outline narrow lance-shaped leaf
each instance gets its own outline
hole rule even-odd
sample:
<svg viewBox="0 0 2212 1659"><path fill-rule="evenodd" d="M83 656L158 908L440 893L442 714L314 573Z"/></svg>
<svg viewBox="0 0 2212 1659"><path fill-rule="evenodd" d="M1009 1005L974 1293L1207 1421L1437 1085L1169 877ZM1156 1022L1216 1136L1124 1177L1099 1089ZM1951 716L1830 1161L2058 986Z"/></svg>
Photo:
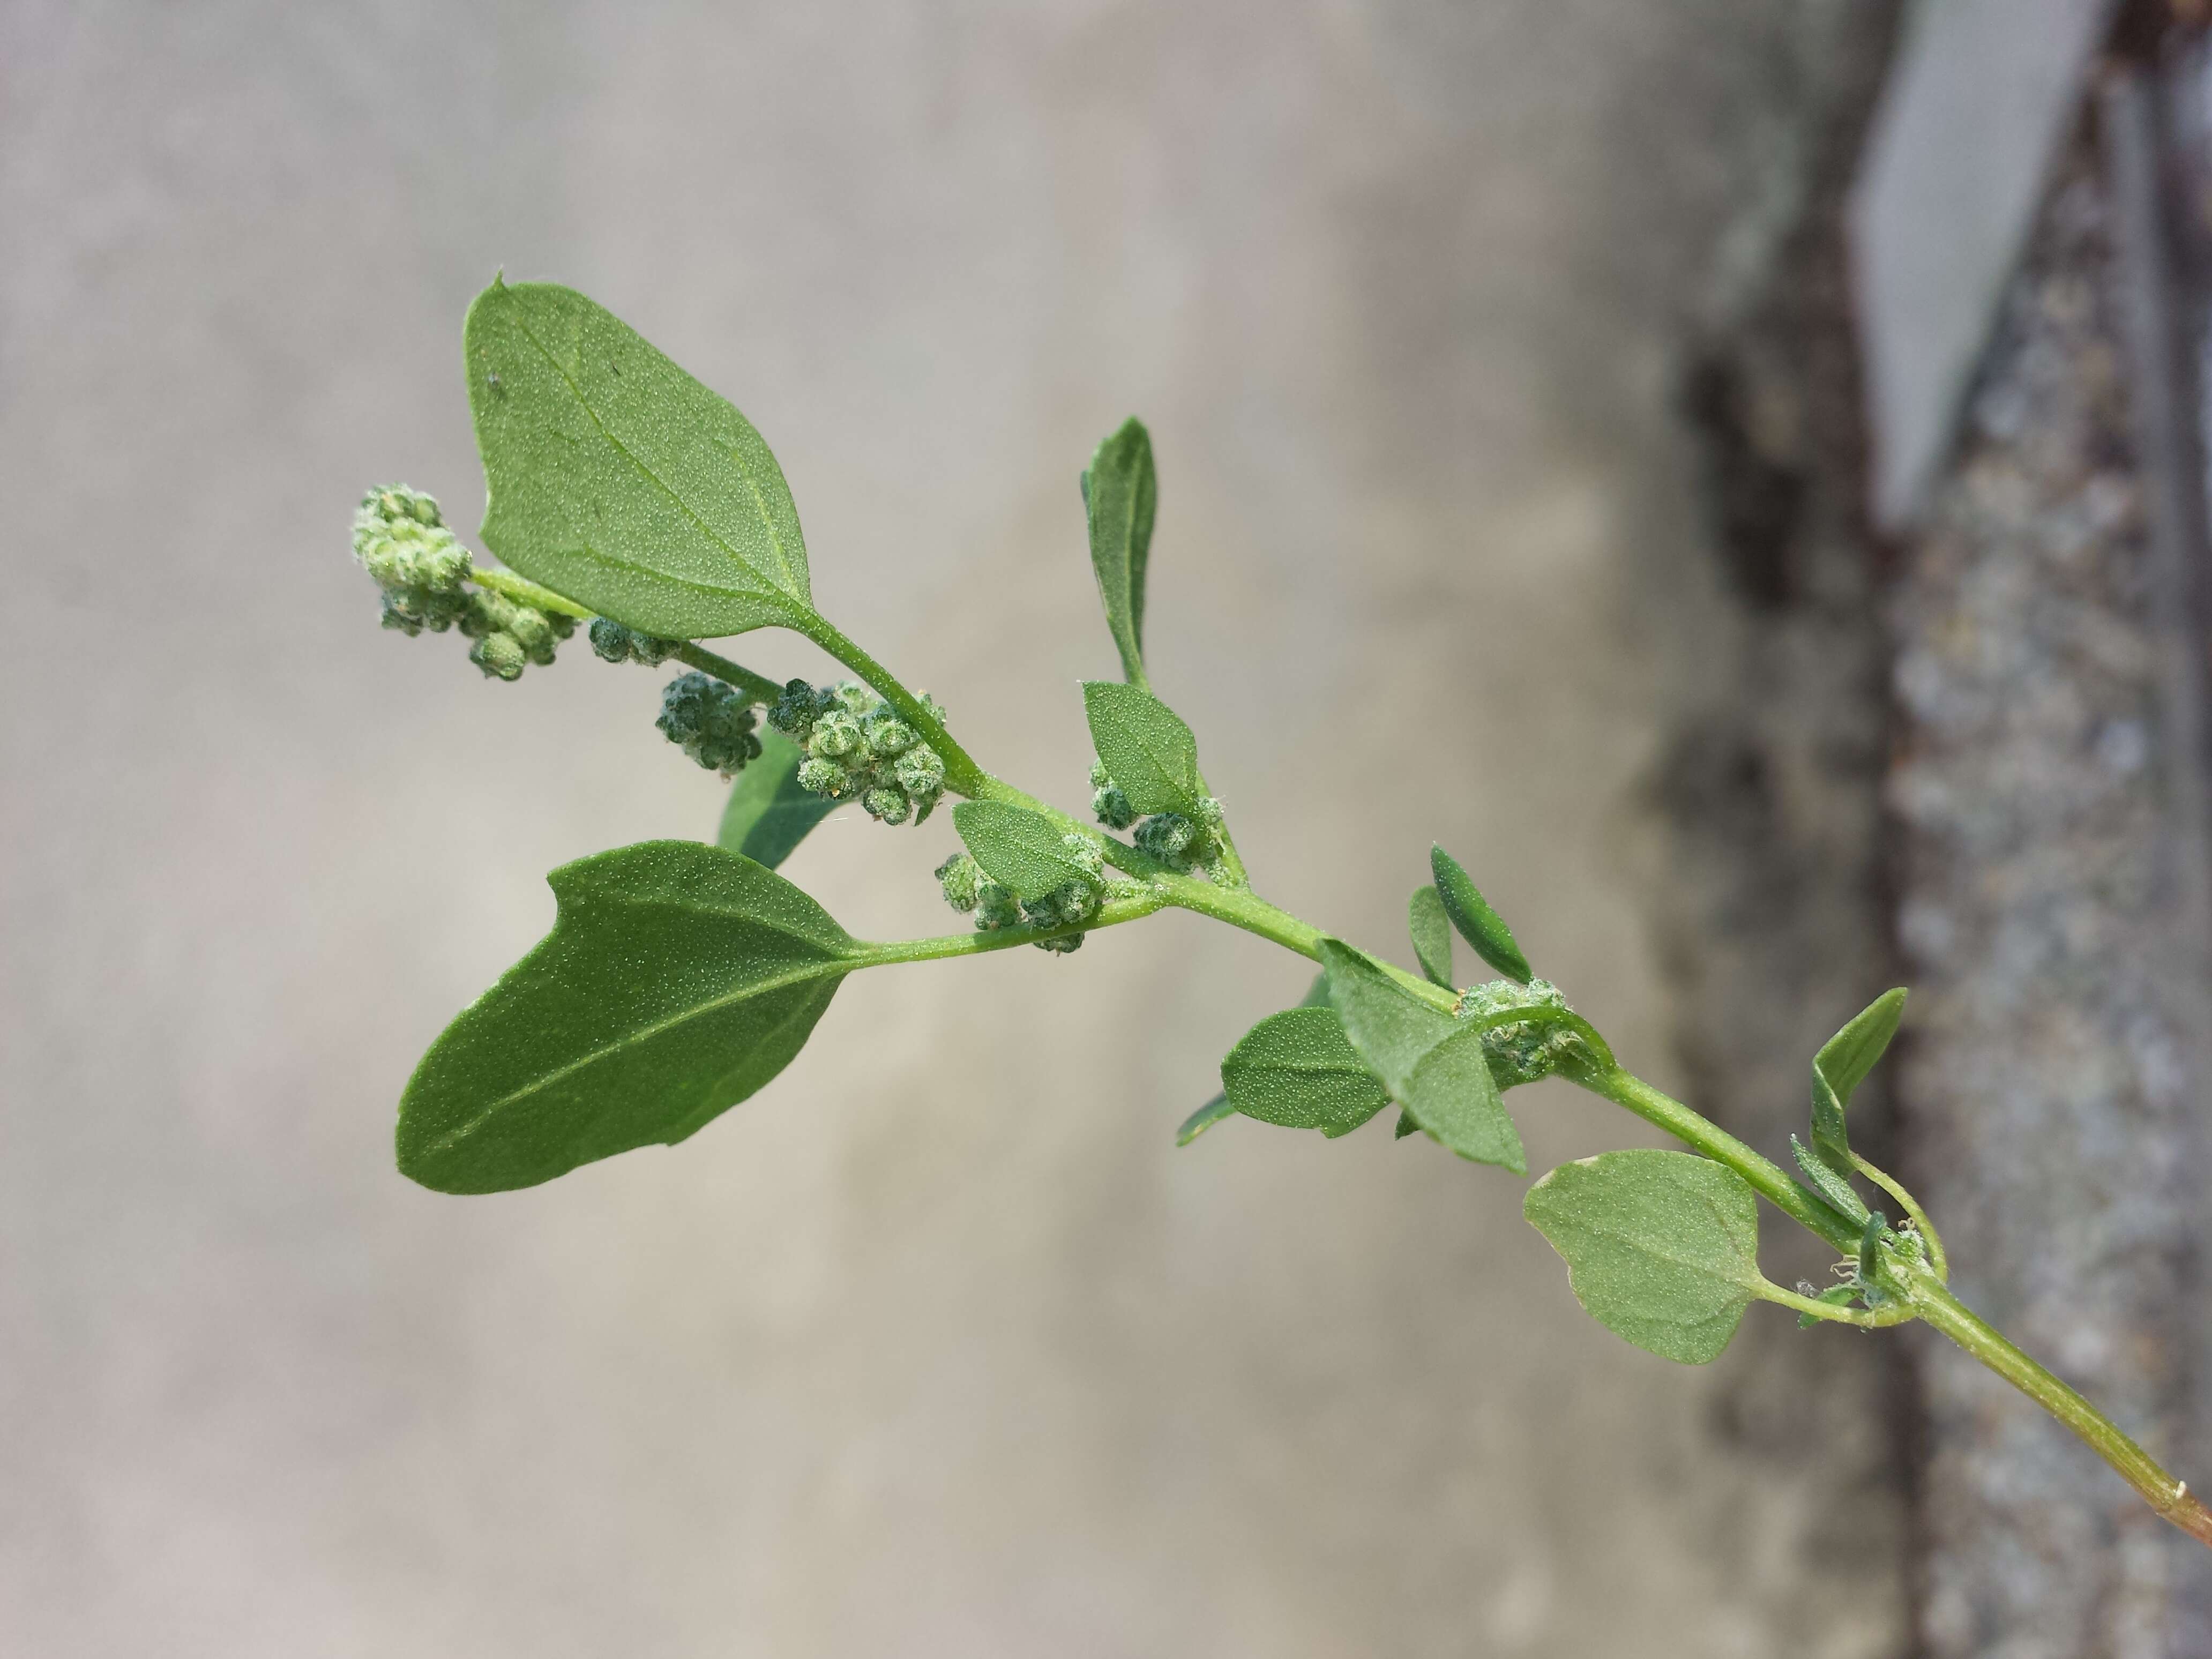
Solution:
<svg viewBox="0 0 2212 1659"><path fill-rule="evenodd" d="M495 282L472 303L464 331L471 403L489 495L482 535L489 550L522 574L635 629L672 639L718 636L809 617L812 611L807 560L795 508L777 462L759 434L732 404L691 377L601 306L566 287Z"/></svg>
<svg viewBox="0 0 2212 1659"><path fill-rule="evenodd" d="M1452 930L1440 893L1434 885L1425 884L1412 892L1408 905L1408 927L1417 959L1426 978L1443 989L1454 988Z"/></svg>
<svg viewBox="0 0 2212 1659"><path fill-rule="evenodd" d="M716 844L774 870L813 829L839 805L836 799L803 788L797 781L797 772L805 756L787 736L769 727L757 733L763 751L741 770L732 788L719 828Z"/></svg>
<svg viewBox="0 0 2212 1659"><path fill-rule="evenodd" d="M1360 1127L1388 1103L1384 1093L1346 1037L1342 1024L1332 1009L1300 1007L1273 1014L1255 1025L1221 1062L1224 1091L1237 1113L1282 1127L1317 1129L1332 1139Z"/></svg>
<svg viewBox="0 0 2212 1659"><path fill-rule="evenodd" d="M1139 813L1193 812L1201 793L1194 738L1188 726L1161 701L1139 687L1114 682L1090 681L1082 684L1086 716L1096 750L1109 773Z"/></svg>
<svg viewBox="0 0 2212 1659"><path fill-rule="evenodd" d="M401 1171L439 1191L477 1194L536 1185L586 1163L646 1145L680 1141L769 1081L799 1052L844 976L872 958L807 895L755 862L695 842L653 842L604 854L561 867L549 876L559 908L552 933L440 1036L418 1066L401 1100L396 1145Z"/></svg>
<svg viewBox="0 0 2212 1659"><path fill-rule="evenodd" d="M1821 1047L1814 1061L1812 1087L1812 1133L1814 1152L1835 1175L1847 1181L1856 1167L1848 1143L1845 1113L1850 1097L1879 1061L1899 1028L1907 992L1896 988L1877 998ZM1863 1207L1852 1218L1863 1215Z"/></svg>
<svg viewBox="0 0 2212 1659"><path fill-rule="evenodd" d="M1451 922L1481 958L1502 976L1526 984L1533 978L1530 967L1503 918L1492 908L1458 863L1439 845L1432 846L1431 864L1437 890Z"/></svg>
<svg viewBox="0 0 2212 1659"><path fill-rule="evenodd" d="M1148 684L1142 653L1146 569L1157 505L1157 483L1150 437L1143 424L1133 416L1099 446L1081 479L1092 562L1109 625L1122 663L1126 679L1138 687Z"/></svg>
<svg viewBox="0 0 2212 1659"><path fill-rule="evenodd" d="M1632 1149L1562 1164L1530 1188L1523 1212L1567 1262L1574 1292L1586 1310L1616 1334L1641 1348L1684 1364L1706 1364L1723 1351L1765 1281L1757 1268L1757 1202L1749 1183L1724 1166L1685 1152Z"/></svg>
<svg viewBox="0 0 2212 1659"><path fill-rule="evenodd" d="M1225 1092L1218 1093L1182 1121L1177 1131L1176 1144L1178 1147L1187 1146L1215 1124L1230 1116L1237 1115L1237 1109Z"/></svg>
<svg viewBox="0 0 2212 1659"><path fill-rule="evenodd" d="M1091 873L1066 844L1065 833L1053 821L1030 809L998 801L965 801L954 808L955 828L984 873L1024 901L1039 900L1071 880L1088 880Z"/></svg>

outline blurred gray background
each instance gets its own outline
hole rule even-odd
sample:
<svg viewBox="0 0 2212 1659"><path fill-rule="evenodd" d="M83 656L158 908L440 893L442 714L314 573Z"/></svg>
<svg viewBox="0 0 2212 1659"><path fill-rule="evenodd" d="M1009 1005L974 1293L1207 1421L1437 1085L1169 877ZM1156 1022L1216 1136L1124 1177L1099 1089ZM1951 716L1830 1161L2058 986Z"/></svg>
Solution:
<svg viewBox="0 0 2212 1659"><path fill-rule="evenodd" d="M19 1655L1866 1655L1893 1650L1905 1615L1896 1573L1826 1588L1809 1547L1824 1496L1741 1455L1715 1423L1722 1378L1630 1350L1579 1314L1511 1179L1374 1127L1340 1144L1234 1121L1181 1152L1171 1137L1246 1024L1304 991L1304 965L1244 935L1172 915L1054 960L1027 951L856 980L782 1079L694 1140L494 1200L431 1195L392 1170L392 1103L426 1042L550 922L547 867L629 840L713 833L721 790L653 734L654 677L568 651L514 687L481 681L454 641L384 635L345 538L361 489L396 478L438 493L465 533L483 504L457 351L462 309L495 270L580 286L746 410L776 448L801 507L823 608L950 709L985 763L1070 808L1086 794L1079 678L1109 672L1074 481L1094 442L1131 410L1152 422L1163 473L1148 637L1158 689L1191 720L1262 890L1321 924L1393 951L1432 836L1459 852L1547 971L1655 1081L1680 1085L1648 890L1667 874L1650 788L1662 740L1704 669L1692 467L1668 409L1680 340L1759 252L1740 208L1787 192L1793 115L1842 0L1323 0L1298 5L11 4L0 15L0 459L9 587L0 770L0 1648ZM856 933L944 931L930 869L954 844L948 823L892 834L845 812L786 866ZM1534 1167L1644 1138L1616 1113L1551 1084L1514 1097ZM1789 1431L1838 1436L1870 1415L1863 1370L1844 1364L1787 1402ZM769 673L827 672L799 641L759 635L731 648Z"/></svg>

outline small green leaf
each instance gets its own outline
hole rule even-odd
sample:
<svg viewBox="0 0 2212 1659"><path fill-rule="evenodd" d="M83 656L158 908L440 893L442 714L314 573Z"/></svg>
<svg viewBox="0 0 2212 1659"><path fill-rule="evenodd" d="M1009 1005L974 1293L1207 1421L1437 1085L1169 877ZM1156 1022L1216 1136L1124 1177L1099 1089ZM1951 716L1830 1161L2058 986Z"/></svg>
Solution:
<svg viewBox="0 0 2212 1659"><path fill-rule="evenodd" d="M1333 1004L1351 1043L1391 1097L1405 1102L1416 1065L1429 1050L1457 1027L1453 1017L1414 997L1370 957L1336 939L1323 939L1320 948Z"/></svg>
<svg viewBox="0 0 2212 1659"><path fill-rule="evenodd" d="M1877 998L1821 1047L1814 1061L1811 1114L1813 1147L1821 1161L1847 1182L1856 1167L1848 1144L1845 1112L1850 1097L1881 1057L1899 1028L1907 992L1896 988Z"/></svg>
<svg viewBox="0 0 2212 1659"><path fill-rule="evenodd" d="M1237 1112L1263 1121L1295 1128L1315 1128L1334 1139L1363 1125L1389 1102L1347 1038L1334 1011L1320 1008L1297 1008L1273 1014L1254 1026L1221 1062L1224 1091Z"/></svg>
<svg viewBox="0 0 2212 1659"><path fill-rule="evenodd" d="M1039 900L1071 880L1089 879L1088 872L1072 856L1064 839L1065 833L1054 821L1030 809L998 801L964 801L953 809L956 829L973 857L988 877L1025 901Z"/></svg>
<svg viewBox="0 0 2212 1659"><path fill-rule="evenodd" d="M1794 1158L1811 1185L1823 1200L1855 1224L1863 1221L1868 1212L1866 1206L1844 1177L1835 1172L1818 1154L1792 1134L1790 1138Z"/></svg>
<svg viewBox="0 0 2212 1659"><path fill-rule="evenodd" d="M1461 866L1441 846L1432 846L1431 862L1436 887L1450 921L1486 963L1504 977L1526 984L1533 978L1530 968L1505 922L1484 898Z"/></svg>
<svg viewBox="0 0 2212 1659"><path fill-rule="evenodd" d="M1726 1167L1688 1153L1632 1149L1563 1164L1534 1184L1524 1200L1524 1213L1568 1264L1574 1292L1587 1311L1625 1340L1662 1357L1686 1364L1706 1364L1723 1350L1763 1281L1757 1267L1758 1226L1755 1198L1750 1185Z"/></svg>
<svg viewBox="0 0 2212 1659"><path fill-rule="evenodd" d="M1237 1115L1237 1109L1224 1092L1210 1099L1183 1121L1177 1131L1176 1144L1178 1147L1186 1146L1215 1124L1230 1116Z"/></svg>
<svg viewBox="0 0 2212 1659"><path fill-rule="evenodd" d="M699 842L658 841L571 862L549 876L559 908L552 932L438 1037L411 1077L400 1103L396 1143L401 1172L440 1192L483 1193L537 1185L586 1163L649 1144L678 1142L767 1083L798 1054L844 976L872 958L808 896L757 863Z"/></svg>
<svg viewBox="0 0 2212 1659"><path fill-rule="evenodd" d="M1143 424L1133 416L1099 446L1081 479L1092 562L1107 618L1128 683L1140 687L1148 684L1141 651L1146 571L1157 503L1157 483L1150 437Z"/></svg>
<svg viewBox="0 0 2212 1659"><path fill-rule="evenodd" d="M1409 1087L1401 1097L1403 1111L1436 1139L1463 1158L1504 1167L1516 1175L1526 1175L1525 1152L1515 1123L1504 1108L1485 1050L1483 1030L1463 1024L1444 1036L1413 1066Z"/></svg>
<svg viewBox="0 0 2212 1659"><path fill-rule="evenodd" d="M1857 1286L1851 1285L1838 1285L1821 1292L1813 1299L1825 1305L1839 1308L1846 1307L1858 1297ZM1816 1316L1808 1312L1800 1314L1797 1321L1798 1329L1807 1329L1825 1322Z"/></svg>
<svg viewBox="0 0 2212 1659"><path fill-rule="evenodd" d="M1454 989L1452 929L1438 890L1426 884L1411 894L1408 907L1408 925L1417 959L1424 972L1431 982L1445 989Z"/></svg>
<svg viewBox="0 0 2212 1659"><path fill-rule="evenodd" d="M763 752L744 768L733 785L720 822L716 844L774 870L838 804L835 799L802 788L795 775L805 755L787 736L769 727L757 733Z"/></svg>
<svg viewBox="0 0 2212 1659"><path fill-rule="evenodd" d="M1857 1282L1862 1288L1869 1291L1875 1285L1878 1263L1878 1246L1884 1232L1887 1231L1887 1220L1884 1212L1876 1209L1869 1214L1864 1224L1857 1254Z"/></svg>
<svg viewBox="0 0 2212 1659"><path fill-rule="evenodd" d="M1201 793L1194 738L1189 726L1167 706L1139 686L1091 680L1082 684L1086 715L1095 748L1106 769L1139 813L1176 812L1191 814Z"/></svg>
<svg viewBox="0 0 2212 1659"><path fill-rule="evenodd" d="M811 617L812 605L805 549L789 490L772 453L744 416L593 301L566 287L495 282L471 304L464 331L471 404L489 494L482 536L488 549L522 574L635 629L668 638L714 637Z"/></svg>
<svg viewBox="0 0 2212 1659"><path fill-rule="evenodd" d="M1325 971L1316 975L1299 1003L1296 1006L1299 1007L1334 1007L1329 994L1328 975Z"/></svg>
<svg viewBox="0 0 2212 1659"><path fill-rule="evenodd" d="M1394 1129L1394 1139L1402 1139L1421 1133L1419 1126L1411 1115L1401 1108Z"/></svg>

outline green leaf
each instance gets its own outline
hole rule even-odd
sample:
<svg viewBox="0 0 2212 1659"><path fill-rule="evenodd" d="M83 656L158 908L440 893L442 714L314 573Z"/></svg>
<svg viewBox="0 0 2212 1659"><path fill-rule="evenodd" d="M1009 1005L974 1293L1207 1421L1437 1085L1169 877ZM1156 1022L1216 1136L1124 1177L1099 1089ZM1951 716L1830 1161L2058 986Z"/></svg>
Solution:
<svg viewBox="0 0 2212 1659"><path fill-rule="evenodd" d="M1400 1097L1403 1111L1433 1138L1463 1158L1504 1167L1518 1175L1526 1175L1525 1152L1515 1123L1504 1108L1483 1045L1484 1030L1462 1024L1444 1036L1413 1066L1409 1087Z"/></svg>
<svg viewBox="0 0 2212 1659"><path fill-rule="evenodd" d="M1813 1299L1825 1305L1839 1308L1846 1307L1859 1296L1857 1285L1846 1284L1835 1285L1821 1292ZM1799 1329L1807 1329L1825 1322L1814 1315L1808 1312L1800 1314L1797 1322Z"/></svg>
<svg viewBox="0 0 2212 1659"><path fill-rule="evenodd" d="M1387 1097L1346 1036L1343 1026L1334 1010L1301 1007L1273 1014L1254 1026L1223 1060L1220 1069L1224 1092L1237 1113L1282 1127L1317 1129L1332 1139L1360 1127L1388 1104Z"/></svg>
<svg viewBox="0 0 2212 1659"><path fill-rule="evenodd" d="M1324 939L1320 946L1332 1002L1352 1045L1391 1097L1405 1102L1416 1065L1427 1052L1457 1027L1454 1018L1413 996L1370 957L1333 939Z"/></svg>
<svg viewBox="0 0 2212 1659"><path fill-rule="evenodd" d="M1814 1150L1822 1162L1846 1182L1856 1167L1848 1144L1845 1112L1850 1096L1881 1057L1899 1028L1907 992L1896 988L1876 999L1820 1048L1813 1064L1811 1122ZM1865 1212L1862 1205L1854 1218Z"/></svg>
<svg viewBox="0 0 2212 1659"><path fill-rule="evenodd" d="M639 1146L680 1141L769 1081L798 1054L845 975L872 958L807 895L755 862L695 842L652 842L562 866L548 877L559 907L553 931L436 1040L411 1077L400 1103L396 1146L401 1172L440 1192L481 1193L527 1187Z"/></svg>
<svg viewBox="0 0 2212 1659"><path fill-rule="evenodd" d="M1157 484L1150 437L1143 424L1133 416L1098 447L1080 482L1087 515L1091 558L1109 628L1129 683L1139 686L1148 684L1141 652L1146 570L1157 503Z"/></svg>
<svg viewBox="0 0 2212 1659"><path fill-rule="evenodd" d="M1188 1117L1179 1127L1176 1139L1177 1147L1186 1146L1215 1124L1230 1116L1237 1115L1237 1109L1224 1092L1216 1095Z"/></svg>
<svg viewBox="0 0 2212 1659"><path fill-rule="evenodd" d="M1030 809L998 801L964 801L953 809L956 830L985 874L1027 902L1040 899L1071 880L1089 880L1089 872L1072 855L1064 840L1065 833L1054 821Z"/></svg>
<svg viewBox="0 0 2212 1659"><path fill-rule="evenodd" d="M1424 884L1411 895L1408 906L1408 925L1416 956L1424 973L1432 983L1447 989L1454 988L1452 931L1440 894L1435 886Z"/></svg>
<svg viewBox="0 0 2212 1659"><path fill-rule="evenodd" d="M1402 1107L1394 1128L1394 1139L1402 1139L1422 1133L1419 1125Z"/></svg>
<svg viewBox="0 0 2212 1659"><path fill-rule="evenodd" d="M838 804L834 799L804 789L797 783L797 770L806 756L787 736L769 727L757 732L763 752L743 769L733 785L720 824L716 844L774 870Z"/></svg>
<svg viewBox="0 0 2212 1659"><path fill-rule="evenodd" d="M1614 1152L1563 1165L1540 1180L1528 1193L1523 1212L1567 1262L1575 1294L1587 1312L1638 1347L1684 1364L1706 1364L1723 1350L1763 1281L1757 1267L1757 1212L1753 1188L1725 1166L1688 1154L1656 1149Z"/></svg>
<svg viewBox="0 0 2212 1659"><path fill-rule="evenodd" d="M1115 682L1092 681L1082 683L1086 715L1094 745L1106 769L1137 811L1193 813L1201 793L1194 738L1188 726L1164 703L1142 688Z"/></svg>
<svg viewBox="0 0 2212 1659"><path fill-rule="evenodd" d="M808 562L794 506L774 455L745 417L595 302L565 287L495 282L471 304L464 331L471 409L489 493L482 537L489 550L524 575L633 629L670 638L714 637L811 616Z"/></svg>
<svg viewBox="0 0 2212 1659"><path fill-rule="evenodd" d="M1844 1177L1834 1171L1814 1150L1807 1146L1793 1133L1790 1138L1794 1158L1818 1195L1854 1224L1863 1222L1868 1212L1866 1206Z"/></svg>
<svg viewBox="0 0 2212 1659"><path fill-rule="evenodd" d="M1328 975L1325 971L1317 974L1297 1006L1331 1008L1334 1005L1329 994Z"/></svg>
<svg viewBox="0 0 2212 1659"><path fill-rule="evenodd" d="M1532 977L1530 968L1505 922L1484 898L1459 864L1439 846L1432 846L1431 862L1436 887L1451 922L1485 962L1503 976L1526 984Z"/></svg>

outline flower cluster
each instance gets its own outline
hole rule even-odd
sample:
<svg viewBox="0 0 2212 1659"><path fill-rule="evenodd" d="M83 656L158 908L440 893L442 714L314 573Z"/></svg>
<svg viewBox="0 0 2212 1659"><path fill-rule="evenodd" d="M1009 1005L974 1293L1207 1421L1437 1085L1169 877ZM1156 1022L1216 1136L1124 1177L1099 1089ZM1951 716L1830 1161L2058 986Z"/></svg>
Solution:
<svg viewBox="0 0 2212 1659"><path fill-rule="evenodd" d="M1083 923L1096 915L1103 899L1107 882L1102 854L1090 838L1073 833L1063 838L1070 860L1082 872L1039 898L1024 901L985 874L972 855L956 853L935 871L946 902L957 912L975 914L976 928L989 932L1020 924L1049 927ZM1039 948L1052 953L1070 953L1081 946L1083 933L1035 941Z"/></svg>
<svg viewBox="0 0 2212 1659"><path fill-rule="evenodd" d="M1579 1048L1582 1038L1568 1026L1548 1020L1502 1024L1484 1033L1483 1047L1495 1081L1501 1091L1547 1077ZM1468 988L1462 995L1457 1011L1460 1018L1476 1018L1520 1009L1550 1009L1571 1012L1557 987L1548 981L1535 979L1525 984L1502 979Z"/></svg>
<svg viewBox="0 0 2212 1659"><path fill-rule="evenodd" d="M756 732L757 718L748 700L738 689L703 673L692 672L677 677L664 688L662 710L655 723L661 732L704 768L729 777L762 753L762 744Z"/></svg>
<svg viewBox="0 0 2212 1659"><path fill-rule="evenodd" d="M660 665L681 648L684 641L659 637L637 632L606 617L594 618L588 628L588 641L594 653L609 663L636 662L648 665Z"/></svg>
<svg viewBox="0 0 2212 1659"><path fill-rule="evenodd" d="M1135 825L1133 840L1136 847L1180 875L1196 868L1212 875L1220 854L1218 833L1224 819L1220 804L1210 795L1199 798L1193 816L1173 812L1158 813L1140 819L1123 791L1109 775L1103 761L1094 761L1091 770L1095 817L1110 830L1125 830Z"/></svg>
<svg viewBox="0 0 2212 1659"><path fill-rule="evenodd" d="M522 605L471 585L471 555L445 526L435 499L402 484L372 489L364 497L353 522L355 556L383 591L382 624L412 636L455 629L475 641L469 654L487 676L513 681L529 663L550 665L557 643L574 630L574 619Z"/></svg>
<svg viewBox="0 0 2212 1659"><path fill-rule="evenodd" d="M797 782L811 792L840 800L857 799L872 816L890 825L926 820L945 790L945 762L883 698L857 681L845 680L830 688L817 688L794 678L768 711L769 724L792 738L806 754L797 772ZM924 694L923 706L941 720L942 710Z"/></svg>

